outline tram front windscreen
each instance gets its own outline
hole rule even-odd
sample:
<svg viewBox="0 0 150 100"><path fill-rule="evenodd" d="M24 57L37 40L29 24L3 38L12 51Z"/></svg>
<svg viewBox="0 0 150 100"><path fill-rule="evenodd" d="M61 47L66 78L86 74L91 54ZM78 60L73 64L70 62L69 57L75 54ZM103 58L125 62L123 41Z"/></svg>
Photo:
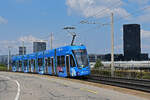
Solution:
<svg viewBox="0 0 150 100"><path fill-rule="evenodd" d="M77 50L73 50L73 53L77 62L79 68L80 67L84 67L88 66L89 62L88 64L88 58L86 49L81 49Z"/></svg>

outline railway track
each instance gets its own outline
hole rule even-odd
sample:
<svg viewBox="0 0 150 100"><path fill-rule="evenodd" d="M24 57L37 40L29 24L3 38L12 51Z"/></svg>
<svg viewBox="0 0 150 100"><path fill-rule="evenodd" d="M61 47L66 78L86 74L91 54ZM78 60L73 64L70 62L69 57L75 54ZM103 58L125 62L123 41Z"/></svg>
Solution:
<svg viewBox="0 0 150 100"><path fill-rule="evenodd" d="M141 91L148 92L150 93L150 80L146 80L132 79L124 78L110 77L96 75L92 75L87 78L89 79L83 79L86 81L92 82L105 84L108 85L116 86L126 88L137 90Z"/></svg>

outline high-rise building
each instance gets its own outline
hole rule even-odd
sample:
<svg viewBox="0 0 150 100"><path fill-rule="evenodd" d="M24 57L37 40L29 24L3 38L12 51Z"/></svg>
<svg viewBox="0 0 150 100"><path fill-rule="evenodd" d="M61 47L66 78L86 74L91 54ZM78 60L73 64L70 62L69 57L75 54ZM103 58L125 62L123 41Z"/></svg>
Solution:
<svg viewBox="0 0 150 100"><path fill-rule="evenodd" d="M26 53L26 47L24 47L24 50L22 46L20 46L19 49L19 55L25 55ZM24 53L23 54L23 52L24 52Z"/></svg>
<svg viewBox="0 0 150 100"><path fill-rule="evenodd" d="M33 52L38 52L46 50L46 42L33 42Z"/></svg>
<svg viewBox="0 0 150 100"><path fill-rule="evenodd" d="M133 60L140 60L141 50L141 46L140 31L140 25L138 24L125 24L127 25L123 25L123 31L124 35L123 33L124 37L123 35L124 45L124 60L128 60L126 61Z"/></svg>

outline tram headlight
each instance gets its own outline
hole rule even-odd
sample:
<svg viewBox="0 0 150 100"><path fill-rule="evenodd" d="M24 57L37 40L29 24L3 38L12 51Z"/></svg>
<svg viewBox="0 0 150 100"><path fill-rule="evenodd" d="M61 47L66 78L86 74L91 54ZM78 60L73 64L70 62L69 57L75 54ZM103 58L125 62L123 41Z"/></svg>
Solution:
<svg viewBox="0 0 150 100"><path fill-rule="evenodd" d="M78 77L80 74L78 71L77 73L76 73Z"/></svg>
<svg viewBox="0 0 150 100"><path fill-rule="evenodd" d="M81 65L82 69L84 66L85 65Z"/></svg>

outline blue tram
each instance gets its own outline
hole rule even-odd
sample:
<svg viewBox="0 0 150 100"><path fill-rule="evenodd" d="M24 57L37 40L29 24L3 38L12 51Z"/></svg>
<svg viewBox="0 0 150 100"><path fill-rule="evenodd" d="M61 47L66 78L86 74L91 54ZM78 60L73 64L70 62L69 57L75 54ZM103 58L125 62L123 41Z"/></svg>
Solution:
<svg viewBox="0 0 150 100"><path fill-rule="evenodd" d="M15 72L17 71L17 57L15 56L13 57L12 58L12 71Z"/></svg>
<svg viewBox="0 0 150 100"><path fill-rule="evenodd" d="M29 56L31 55L26 55L22 56L23 62L22 60L23 64L22 62L23 72L27 73L28 71L29 73Z"/></svg>
<svg viewBox="0 0 150 100"><path fill-rule="evenodd" d="M34 54L30 54L28 58L29 62L29 72L34 73L36 73L36 68L37 70L36 65L36 53L32 53Z"/></svg>
<svg viewBox="0 0 150 100"><path fill-rule="evenodd" d="M42 51L44 52L39 52L22 56L16 56L12 57L12 62L13 60L12 67L12 71L20 71L28 73L29 72L33 73L44 74L55 75L61 77L69 77L84 76L88 76L90 73L90 68L88 58L87 51L85 46L64 46L66 47L55 48L57 49Z"/></svg>

